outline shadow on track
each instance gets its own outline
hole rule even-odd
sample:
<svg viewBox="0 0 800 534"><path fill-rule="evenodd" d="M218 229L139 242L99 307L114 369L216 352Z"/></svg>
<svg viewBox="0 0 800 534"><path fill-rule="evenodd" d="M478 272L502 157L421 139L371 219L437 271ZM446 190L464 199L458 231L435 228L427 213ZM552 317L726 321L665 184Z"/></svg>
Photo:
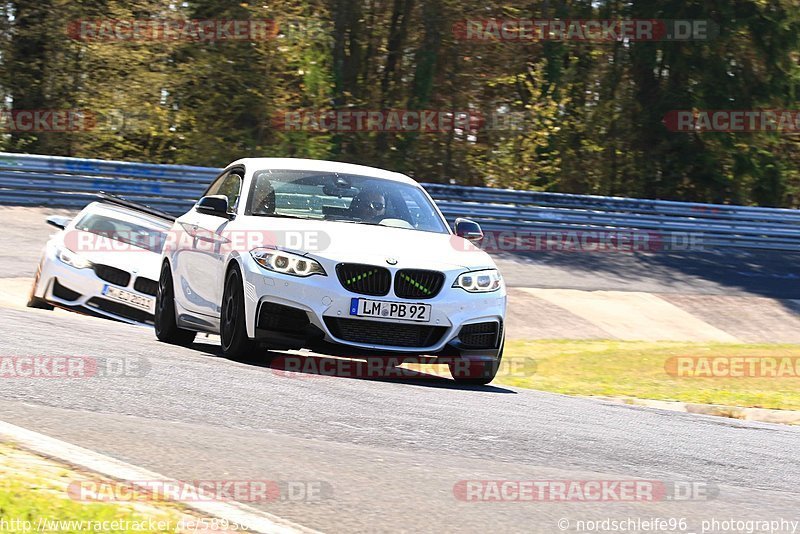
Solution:
<svg viewBox="0 0 800 534"><path fill-rule="evenodd" d="M191 347L210 356L218 357L255 367L270 369L274 375L295 380L338 378L402 384L433 388L511 394L517 394L512 390L491 385L479 386L458 384L450 378L447 366L442 364L437 365L447 377L441 375L422 372L393 365L390 361L391 357L367 360L336 357L312 353L306 354L277 352L265 350L245 359L233 360L224 356L219 345L209 342L196 342Z"/></svg>

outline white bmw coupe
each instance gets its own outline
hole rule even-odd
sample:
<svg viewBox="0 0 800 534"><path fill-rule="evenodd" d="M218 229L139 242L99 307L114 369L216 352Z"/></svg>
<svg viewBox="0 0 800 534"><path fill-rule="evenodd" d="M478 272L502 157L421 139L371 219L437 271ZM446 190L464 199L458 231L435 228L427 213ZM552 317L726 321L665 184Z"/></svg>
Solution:
<svg viewBox="0 0 800 534"><path fill-rule="evenodd" d="M86 314L117 320L122 322L152 324L162 248L174 217L162 212L109 195L99 194L101 200L90 203L72 219L55 215L46 221L60 230L49 239L41 256L27 306L35 308L51 309L55 306Z"/></svg>
<svg viewBox="0 0 800 534"><path fill-rule="evenodd" d="M223 354L232 358L250 357L260 347L284 349L328 347L356 358L423 358L429 362L448 364L453 378L461 383L486 384L496 376L503 350L506 292L502 277L490 256L470 243L483 237L479 225L466 219L456 219L454 233L424 188L405 175L364 166L317 160L261 158L237 160L216 178L191 210L176 220L163 251L155 312L155 333L162 342L191 344L197 331L220 334Z"/></svg>

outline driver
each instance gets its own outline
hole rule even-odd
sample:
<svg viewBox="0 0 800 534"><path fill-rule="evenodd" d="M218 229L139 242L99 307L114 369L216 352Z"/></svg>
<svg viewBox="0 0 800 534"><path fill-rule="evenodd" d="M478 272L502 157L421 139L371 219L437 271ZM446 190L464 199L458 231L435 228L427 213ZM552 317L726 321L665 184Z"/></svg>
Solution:
<svg viewBox="0 0 800 534"><path fill-rule="evenodd" d="M385 195L380 191L376 189L364 189L355 196L351 204L350 208L354 216L366 222L377 223L384 219L386 212L386 202Z"/></svg>

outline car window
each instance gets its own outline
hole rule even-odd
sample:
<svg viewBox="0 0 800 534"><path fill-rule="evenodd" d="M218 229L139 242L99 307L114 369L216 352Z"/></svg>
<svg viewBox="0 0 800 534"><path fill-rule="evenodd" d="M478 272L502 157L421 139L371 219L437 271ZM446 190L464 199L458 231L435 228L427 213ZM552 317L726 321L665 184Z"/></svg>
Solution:
<svg viewBox="0 0 800 534"><path fill-rule="evenodd" d="M258 216L284 216L365 224L376 224L414 230L442 233L448 233L448 229L431 202L420 187L412 184L368 176L303 170L265 170L254 173L251 192L245 213Z"/></svg>
<svg viewBox="0 0 800 534"><path fill-rule="evenodd" d="M209 187L204 196L219 195L225 195L228 199L229 212L234 212L238 204L243 180L241 175L237 171L232 171L220 177Z"/></svg>

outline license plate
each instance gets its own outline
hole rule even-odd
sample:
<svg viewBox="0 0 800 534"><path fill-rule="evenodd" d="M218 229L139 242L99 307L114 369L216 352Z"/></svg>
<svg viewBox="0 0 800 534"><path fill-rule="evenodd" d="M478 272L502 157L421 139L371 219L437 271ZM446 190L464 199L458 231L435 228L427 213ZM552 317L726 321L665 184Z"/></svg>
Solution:
<svg viewBox="0 0 800 534"><path fill-rule="evenodd" d="M392 302L354 298L351 300L350 315L365 317L376 317L412 321L426 322L430 321L431 305L427 304Z"/></svg>
<svg viewBox="0 0 800 534"><path fill-rule="evenodd" d="M150 310L154 302L154 299L146 297L121 289L109 285L105 285L102 294L107 297L145 310Z"/></svg>

